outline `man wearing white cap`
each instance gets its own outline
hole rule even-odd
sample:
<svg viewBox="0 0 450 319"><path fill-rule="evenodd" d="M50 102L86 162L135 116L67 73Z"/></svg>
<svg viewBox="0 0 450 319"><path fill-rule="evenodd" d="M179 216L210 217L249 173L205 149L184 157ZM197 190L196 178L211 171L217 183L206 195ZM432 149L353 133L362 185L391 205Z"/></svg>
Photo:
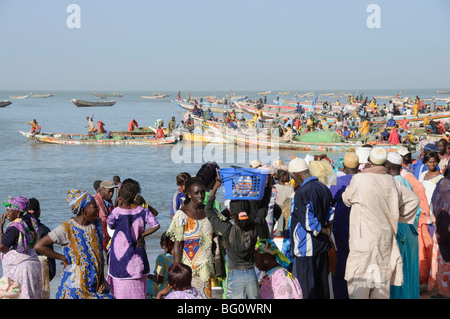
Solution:
<svg viewBox="0 0 450 319"><path fill-rule="evenodd" d="M398 229L396 237L403 263L403 284L400 286L390 286L390 299L419 299L420 295L419 284L419 246L417 228L417 224L421 211L420 205L416 213L415 222L412 224L398 222ZM403 177L401 175L401 166L403 162L402 156L396 152L389 152L385 165L388 171L388 173L401 183L413 191L411 184Z"/></svg>
<svg viewBox="0 0 450 319"><path fill-rule="evenodd" d="M329 237L331 233L331 225L334 215L334 209L332 206L332 198L330 190L315 177L310 174L306 161L297 157L290 161L288 168L290 175L294 178L296 185L300 185L296 191L294 196L288 232L291 244L290 248L290 252L294 259L292 273L298 280L301 285L304 299L330 299L328 279L329 268L328 251L331 247Z"/></svg>
<svg viewBox="0 0 450 319"><path fill-rule="evenodd" d="M348 284L349 299L389 299L391 284L401 287L403 280L402 261L396 237L399 222L413 224L419 204L419 199L412 191L388 174L384 165L387 158L387 151L379 147L374 147L369 156L369 160L372 166L363 170L361 174L355 174L342 195L343 203L351 208L349 227L349 253L346 266L345 278Z"/></svg>
<svg viewBox="0 0 450 319"><path fill-rule="evenodd" d="M400 147L397 151L397 152L402 158L402 165L404 169L408 172L413 174L414 173L414 169L413 164L411 152L405 147Z"/></svg>

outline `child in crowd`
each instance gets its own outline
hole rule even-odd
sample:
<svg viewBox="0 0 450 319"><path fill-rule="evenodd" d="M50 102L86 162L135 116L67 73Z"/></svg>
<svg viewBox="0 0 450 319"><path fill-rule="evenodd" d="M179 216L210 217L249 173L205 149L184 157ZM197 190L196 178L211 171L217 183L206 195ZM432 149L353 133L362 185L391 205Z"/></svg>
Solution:
<svg viewBox="0 0 450 319"><path fill-rule="evenodd" d="M192 274L192 269L188 266L182 263L174 263L169 269L168 277L168 281L169 285L163 289L159 291L157 295L157 299L201 299L200 294L197 289L191 286ZM174 290L171 292L170 292L172 288Z"/></svg>
<svg viewBox="0 0 450 319"><path fill-rule="evenodd" d="M147 293L150 298L155 298L160 290L168 286L168 271L174 260L173 255L174 243L167 235L165 231L161 236L161 240L160 243L161 247L165 252L157 256L155 263L155 267L154 274L150 274L147 276L148 280L148 289Z"/></svg>
<svg viewBox="0 0 450 319"><path fill-rule="evenodd" d="M145 199L139 194L135 196L134 202L135 204L144 208L150 211L153 215L155 218L158 214L158 211L147 203Z"/></svg>
<svg viewBox="0 0 450 319"><path fill-rule="evenodd" d="M176 211L180 208L184 201L186 197L185 192L185 185L186 181L190 179L191 175L190 174L186 172L181 172L183 173L179 173L176 177L176 182L178 187L177 191L173 194L170 212L170 218L172 219Z"/></svg>

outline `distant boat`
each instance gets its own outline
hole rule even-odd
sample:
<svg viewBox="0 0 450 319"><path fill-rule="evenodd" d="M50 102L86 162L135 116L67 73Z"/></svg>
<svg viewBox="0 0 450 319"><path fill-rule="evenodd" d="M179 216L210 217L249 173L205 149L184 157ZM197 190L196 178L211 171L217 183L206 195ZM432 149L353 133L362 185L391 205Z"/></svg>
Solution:
<svg viewBox="0 0 450 319"><path fill-rule="evenodd" d="M155 93L151 96L141 96L141 98L146 99L159 99L164 98L170 96L167 94Z"/></svg>
<svg viewBox="0 0 450 319"><path fill-rule="evenodd" d="M25 99L30 95L25 95L23 96L10 96L11 99Z"/></svg>
<svg viewBox="0 0 450 319"><path fill-rule="evenodd" d="M257 93L259 95L268 95L272 93L272 91L266 91Z"/></svg>
<svg viewBox="0 0 450 319"><path fill-rule="evenodd" d="M288 92L278 92L279 95L289 95L290 93L290 91L286 91Z"/></svg>
<svg viewBox="0 0 450 319"><path fill-rule="evenodd" d="M45 98L54 96L54 94L38 94L30 93L30 95L34 98Z"/></svg>
<svg viewBox="0 0 450 319"><path fill-rule="evenodd" d="M0 101L0 107L5 107L11 104L12 104L12 102L8 100L2 100L4 101Z"/></svg>
<svg viewBox="0 0 450 319"><path fill-rule="evenodd" d="M450 92L448 91L437 91L437 93L442 94L450 94Z"/></svg>
<svg viewBox="0 0 450 319"><path fill-rule="evenodd" d="M115 93L114 91L112 95L103 94L94 92L92 92L93 95L99 97L103 99L105 98L112 97L123 97L124 95L125 94L120 94L116 92Z"/></svg>
<svg viewBox="0 0 450 319"><path fill-rule="evenodd" d="M97 102L99 101L87 101L75 99L72 99L71 102L77 106L80 107L86 107L105 106L111 106L115 104L116 102L115 100L105 101Z"/></svg>
<svg viewBox="0 0 450 319"><path fill-rule="evenodd" d="M312 97L314 94L314 92L307 92L309 93L301 94L294 94L295 97L298 98Z"/></svg>

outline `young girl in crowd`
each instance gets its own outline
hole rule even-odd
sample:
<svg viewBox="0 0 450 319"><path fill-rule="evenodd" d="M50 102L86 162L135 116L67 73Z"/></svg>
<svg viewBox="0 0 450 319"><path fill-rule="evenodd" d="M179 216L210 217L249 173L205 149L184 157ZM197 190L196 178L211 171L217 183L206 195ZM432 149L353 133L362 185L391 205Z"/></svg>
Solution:
<svg viewBox="0 0 450 319"><path fill-rule="evenodd" d="M181 172L183 173L179 173L176 177L176 182L178 187L177 191L173 194L172 199L172 201L170 211L170 218L172 219L176 211L180 208L184 201L186 197L185 190L185 185L186 181L190 179L191 175L190 174L186 172Z"/></svg>
<svg viewBox="0 0 450 319"><path fill-rule="evenodd" d="M200 294L196 288L192 287L191 283L192 279L192 269L188 266L182 263L174 263L169 269L168 277L168 281L169 285L160 291L159 291L157 295L157 299L162 299L164 296L164 299L201 299Z"/></svg>
<svg viewBox="0 0 450 319"><path fill-rule="evenodd" d="M150 270L147 254L145 248L145 237L153 233L158 230L160 226L158 222L150 211L138 205L134 202L137 196L141 191L139 183L132 179L125 179L122 184L119 192L120 202L120 206L115 208L107 218L108 227L114 230L114 234L111 241L108 269L108 276L107 280L111 287L113 295L118 299L146 299L147 291L147 276ZM144 227L149 226L147 230Z"/></svg>
<svg viewBox="0 0 450 319"><path fill-rule="evenodd" d="M156 297L158 292L164 288L168 286L168 271L170 267L174 262L173 255L174 243L167 235L165 231L161 236L161 240L160 243L161 247L165 252L157 256L155 263L155 267L154 274L150 274L147 276L148 280L148 287L147 294L151 297Z"/></svg>
<svg viewBox="0 0 450 319"><path fill-rule="evenodd" d="M300 285L297 279L293 277L291 273L283 267L287 266L290 262L289 259L281 253L274 242L269 239L260 239L255 246L254 255L257 268L265 273L261 281L260 293L261 299L302 299L303 297Z"/></svg>

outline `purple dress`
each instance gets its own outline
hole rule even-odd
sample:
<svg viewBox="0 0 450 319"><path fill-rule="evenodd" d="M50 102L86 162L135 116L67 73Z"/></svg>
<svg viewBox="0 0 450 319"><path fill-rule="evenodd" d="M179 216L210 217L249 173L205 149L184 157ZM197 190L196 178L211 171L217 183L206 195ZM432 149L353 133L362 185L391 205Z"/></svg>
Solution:
<svg viewBox="0 0 450 319"><path fill-rule="evenodd" d="M154 227L160 224L148 209L139 206L133 209L124 209L117 206L107 218L108 227L114 230L114 234L111 240L109 256L108 283L110 283L113 294L117 299L145 299L147 290L147 275L150 271L150 268L145 246L139 247L136 246L137 239L145 230L147 226Z"/></svg>
<svg viewBox="0 0 450 319"><path fill-rule="evenodd" d="M197 289L193 287L189 287L191 288L185 290L179 291L173 291L168 294L164 299L202 299Z"/></svg>

